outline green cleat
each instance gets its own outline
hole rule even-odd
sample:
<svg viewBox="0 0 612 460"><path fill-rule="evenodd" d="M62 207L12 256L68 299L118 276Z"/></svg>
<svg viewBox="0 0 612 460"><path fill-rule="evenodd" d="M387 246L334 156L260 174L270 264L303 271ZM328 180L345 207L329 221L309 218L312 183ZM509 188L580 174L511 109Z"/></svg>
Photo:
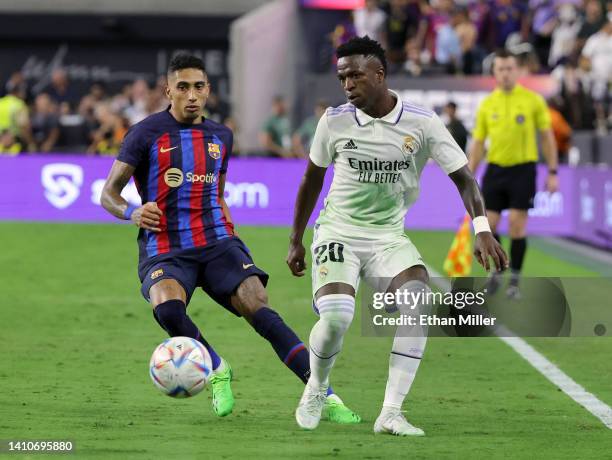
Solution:
<svg viewBox="0 0 612 460"><path fill-rule="evenodd" d="M346 406L338 396L334 394L330 394L327 398L322 414L322 419L341 424L355 424L360 423L361 417Z"/></svg>
<svg viewBox="0 0 612 460"><path fill-rule="evenodd" d="M217 416L222 417L229 415L233 409L235 401L230 384L233 375L231 367L228 362L222 359L222 364L213 373L209 381L212 389L212 399L213 409Z"/></svg>

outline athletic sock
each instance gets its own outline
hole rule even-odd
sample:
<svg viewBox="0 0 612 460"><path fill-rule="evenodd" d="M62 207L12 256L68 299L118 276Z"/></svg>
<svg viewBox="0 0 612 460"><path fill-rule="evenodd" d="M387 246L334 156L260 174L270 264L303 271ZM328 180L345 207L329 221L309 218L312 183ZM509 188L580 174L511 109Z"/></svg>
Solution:
<svg viewBox="0 0 612 460"><path fill-rule="evenodd" d="M510 265L512 272L512 277L517 285L518 283L518 278L523 265L524 257L526 252L527 246L527 240L528 239L524 238L511 239L510 256Z"/></svg>
<svg viewBox="0 0 612 460"><path fill-rule="evenodd" d="M280 359L303 383L307 383L310 375L309 358L308 350L304 344L297 336L292 329L288 327L276 311L268 307L261 307L253 316L253 327L262 337L269 341L271 345Z"/></svg>
<svg viewBox="0 0 612 460"><path fill-rule="evenodd" d="M310 348L310 358L311 376L309 384L318 388L326 388L329 384L329 375L339 352L341 351L344 335L351 323L354 315L355 300L352 296L343 294L330 294L317 299L316 304L320 318L311 331L309 342Z"/></svg>
<svg viewBox="0 0 612 460"><path fill-rule="evenodd" d="M397 328L389 360L389 373L385 393L383 408L389 408L400 410L414 380L423 354L427 339L427 327L403 325ZM429 291L429 287L425 283L414 280L406 283L400 288L400 292L408 291L407 299L414 299L420 294L426 296ZM410 316L416 316L429 313L428 308L424 305L425 300L422 296L420 301L412 309L410 304L397 305L402 314Z"/></svg>
<svg viewBox="0 0 612 460"><path fill-rule="evenodd" d="M212 364L213 370L217 369L221 363L221 359L214 349L204 338L199 330L186 313L186 306L183 301L177 299L164 302L153 309L153 316L161 327L168 333L170 337L181 336L193 338L202 343L209 353L212 359Z"/></svg>

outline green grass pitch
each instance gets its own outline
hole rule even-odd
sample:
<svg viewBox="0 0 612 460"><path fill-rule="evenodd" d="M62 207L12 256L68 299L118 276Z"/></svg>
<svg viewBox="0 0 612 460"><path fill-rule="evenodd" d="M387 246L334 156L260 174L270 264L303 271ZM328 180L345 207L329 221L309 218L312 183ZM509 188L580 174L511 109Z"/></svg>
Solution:
<svg viewBox="0 0 612 460"><path fill-rule="evenodd" d="M405 404L409 420L426 431L427 437L416 439L373 435L372 426L383 398L391 338L361 337L359 324L353 324L331 379L339 395L365 419L359 426L340 426L323 421L316 432L300 431L292 415L303 388L300 382L282 365L267 342L260 338L244 320L232 316L198 291L188 310L207 338L232 365L236 376L233 386L237 400L233 415L220 420L212 413L209 391L189 400L174 400L160 394L150 381L147 366L152 349L166 336L152 318L150 307L141 299L136 271L135 229L125 225L87 225L0 223L0 239L3 243L0 268L0 327L4 359L0 371L0 439L69 439L76 444L76 458L159 459L244 458L320 458L325 457L383 459L539 458L562 459L604 458L612 452L612 431L559 390L498 339L430 338L420 371ZM315 318L310 307L310 280L292 278L285 264L288 229L241 227L238 231L251 250L257 264L270 273L270 304L305 341ZM529 341L564 371L608 404L612 403L611 339L533 339ZM524 267L527 274L591 276L595 273L532 247ZM439 270L452 238L451 233L413 232L409 234L428 263Z"/></svg>

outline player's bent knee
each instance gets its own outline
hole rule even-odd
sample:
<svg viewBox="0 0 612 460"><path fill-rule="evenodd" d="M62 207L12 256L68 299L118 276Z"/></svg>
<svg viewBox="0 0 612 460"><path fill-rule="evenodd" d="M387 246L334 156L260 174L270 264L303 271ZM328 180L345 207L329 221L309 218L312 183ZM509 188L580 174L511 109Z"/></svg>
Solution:
<svg viewBox="0 0 612 460"><path fill-rule="evenodd" d="M418 279L414 279L404 283L398 290L400 294L397 298L397 307L403 315L404 314L409 315L421 313L427 313L427 309L430 303L429 295L430 297L431 290L427 283Z"/></svg>
<svg viewBox="0 0 612 460"><path fill-rule="evenodd" d="M186 292L179 282L174 279L163 279L150 287L149 294L150 302L153 308L156 308L158 305L171 300L180 300L184 303L187 303Z"/></svg>
<svg viewBox="0 0 612 460"><path fill-rule="evenodd" d="M326 284L320 288L318 290L315 294L315 299L318 299L324 296L332 294L345 294L350 296L355 297L355 291L354 287L346 283L336 282Z"/></svg>
<svg viewBox="0 0 612 460"><path fill-rule="evenodd" d="M268 295L260 279L255 275L244 280L238 287L234 296L232 296L232 305L238 310L240 314L246 318L250 318L260 309L268 305Z"/></svg>
<svg viewBox="0 0 612 460"><path fill-rule="evenodd" d="M345 294L329 294L319 297L316 301L316 305L319 312L321 321L326 323L329 333L335 335L343 335L349 327L354 317L355 304L355 300L353 296Z"/></svg>
<svg viewBox="0 0 612 460"><path fill-rule="evenodd" d="M394 292L399 289L400 289L407 283L414 281L418 281L424 284L429 283L429 276L427 270L425 266L420 264L408 268L404 270L394 277L389 286L388 292Z"/></svg>

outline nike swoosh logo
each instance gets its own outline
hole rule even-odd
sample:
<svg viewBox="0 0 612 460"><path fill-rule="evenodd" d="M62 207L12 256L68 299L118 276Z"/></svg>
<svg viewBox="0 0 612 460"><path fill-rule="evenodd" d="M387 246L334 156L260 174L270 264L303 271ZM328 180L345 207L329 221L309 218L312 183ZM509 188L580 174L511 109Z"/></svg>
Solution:
<svg viewBox="0 0 612 460"><path fill-rule="evenodd" d="M255 265L253 263L249 264L244 264L243 262L243 269L245 269L245 270L253 266Z"/></svg>
<svg viewBox="0 0 612 460"><path fill-rule="evenodd" d="M165 153L177 148L179 146L176 146L168 148L161 147L160 149L160 153Z"/></svg>

